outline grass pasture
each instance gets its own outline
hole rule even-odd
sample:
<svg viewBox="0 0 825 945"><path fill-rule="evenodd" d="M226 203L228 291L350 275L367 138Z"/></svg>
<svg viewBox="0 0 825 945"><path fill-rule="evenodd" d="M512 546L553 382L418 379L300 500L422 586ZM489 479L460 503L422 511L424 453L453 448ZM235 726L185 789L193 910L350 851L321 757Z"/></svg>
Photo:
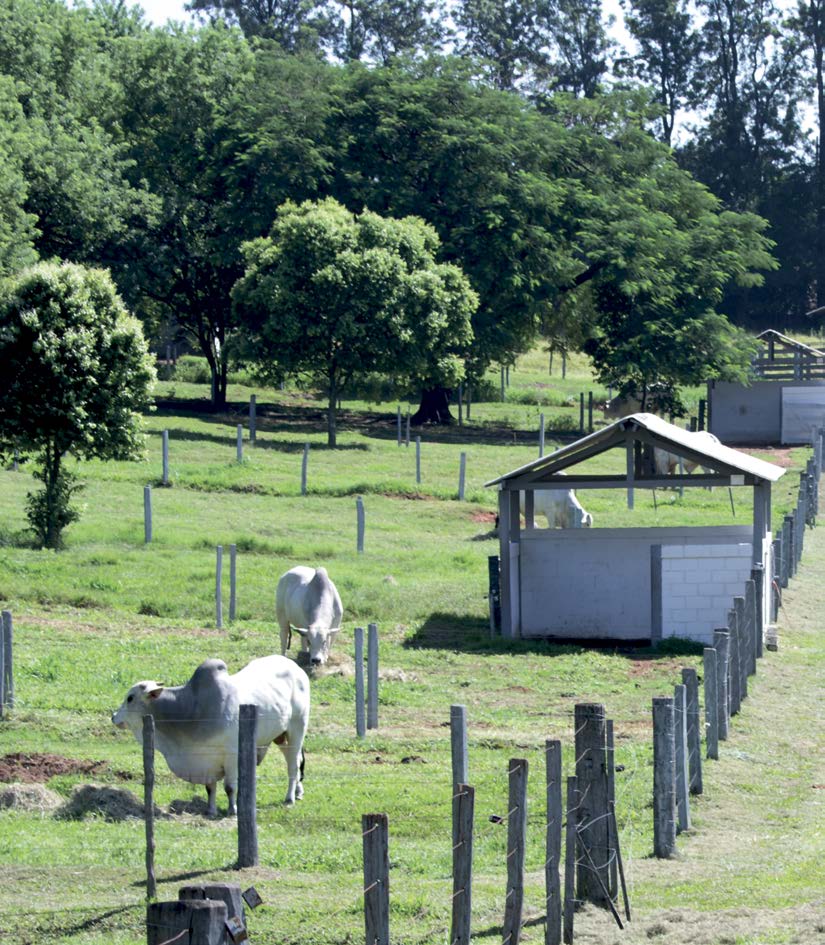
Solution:
<svg viewBox="0 0 825 945"><path fill-rule="evenodd" d="M579 416L575 392L592 386L586 365L572 358L566 383L548 374L540 351L515 367L506 402L473 404L472 422L460 430L422 433L422 483L416 483L414 448L395 445L395 407L345 401L339 450L324 447L322 405L301 391L259 391L258 444L235 461L235 424L245 422L250 387L230 387L230 409L216 417L205 408L203 387L173 380L162 383L160 408L147 419L147 457L140 463L83 464L85 512L59 555L28 547L22 507L33 480L25 472L0 471L0 603L15 614L16 708L0 726L0 757L15 752L56 754L69 759L104 762L93 774L59 774L46 784L66 805L79 784L97 784L84 817L22 809L0 810L0 941L58 945L136 945L144 940L143 821L94 813L105 787L142 796L140 747L108 719L130 685L143 677L180 684L203 658L220 655L233 669L279 648L273 597L278 574L297 563L326 564L344 599L345 621L330 669L314 679L305 800L289 811L280 805L287 781L281 756L267 758L259 771L259 867L235 874L235 820L202 817L202 790L174 778L158 758L157 866L160 898L175 898L179 885L205 877L255 884L266 903L249 918L252 942L336 945L363 940L360 817L377 810L390 815L392 940L409 945L449 941L451 867L449 705L460 701L469 711L471 780L476 787L474 934L478 941L499 942L506 890L506 827L489 819L506 814L508 758L526 757L530 765L525 942L542 942L544 844L543 749L545 738L563 739L565 775L573 766L573 707L576 702L603 701L616 727L619 826L636 920L623 936L590 908L577 917L577 941L755 943L820 941L825 927L822 897L822 715L809 691L822 677L825 534L811 533L800 576L786 596L781 651L766 657L720 761L706 768L706 795L693 805L694 829L679 841L679 859L663 864L652 859L650 700L671 690L683 665L701 666L695 648L625 651L492 641L487 628L486 558L499 548L492 535L495 494L482 483L536 456L538 413ZM652 498L638 492L633 513L616 492L593 492L581 498L599 525L750 522L749 496L691 490ZM352 627L377 621L381 636L380 729L359 743L354 736ZM214 620L215 545L238 544L238 620L219 631ZM792 449L773 456L790 467L774 497L774 516L782 518L808 451ZM355 554L355 495L365 497L366 554ZM142 491L153 484L154 541L144 546ZM162 429L170 430L171 488L159 488ZM468 453L467 502L457 503L458 456ZM309 495L299 494L303 443L310 442ZM623 455L595 460L600 469L621 468Z"/></svg>

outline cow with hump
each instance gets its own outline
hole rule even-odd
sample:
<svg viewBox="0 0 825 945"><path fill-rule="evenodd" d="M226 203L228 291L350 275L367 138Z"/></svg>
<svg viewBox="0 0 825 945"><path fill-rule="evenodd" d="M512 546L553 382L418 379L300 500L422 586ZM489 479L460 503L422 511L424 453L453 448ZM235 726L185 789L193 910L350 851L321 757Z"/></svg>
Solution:
<svg viewBox="0 0 825 945"><path fill-rule="evenodd" d="M325 568L298 566L286 572L279 578L276 594L276 615L280 630L282 654L287 654L293 628L301 637L302 652L309 652L309 663L314 667L327 663L333 638L340 630L343 614L341 599Z"/></svg>
<svg viewBox="0 0 825 945"><path fill-rule="evenodd" d="M120 708L113 714L112 721L118 728L128 728L141 744L143 739L143 715L152 715L155 725L155 743L175 775L189 782L206 785L209 816L217 815L216 784L223 777L230 816L236 812L238 734L239 705L250 704L257 706L257 764L263 760L271 743L275 741L285 756L289 780L285 803L290 804L302 797L303 745L309 718L310 700L309 681L304 671L293 661L278 655L255 659L237 673L230 675L224 662L218 659L209 659L200 664L186 685L169 687L150 681L139 682L132 686Z"/></svg>

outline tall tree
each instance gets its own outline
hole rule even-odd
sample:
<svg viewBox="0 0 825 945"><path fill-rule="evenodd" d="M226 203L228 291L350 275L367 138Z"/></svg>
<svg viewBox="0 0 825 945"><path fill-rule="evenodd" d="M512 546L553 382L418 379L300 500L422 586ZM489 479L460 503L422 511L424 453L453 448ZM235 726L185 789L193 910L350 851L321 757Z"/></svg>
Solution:
<svg viewBox="0 0 825 945"><path fill-rule="evenodd" d="M185 6L189 12L203 12L215 19L223 16L231 23L239 25L244 34L249 37L256 36L272 40L286 53L318 52L325 40L331 37L333 30L331 14L325 3L312 0L193 0Z"/></svg>
<svg viewBox="0 0 825 945"><path fill-rule="evenodd" d="M602 80L608 69L608 56L613 45L606 32L603 20L601 0L556 0L553 34L557 55L553 70L554 88L572 93L577 96L593 97L599 89Z"/></svg>
<svg viewBox="0 0 825 945"><path fill-rule="evenodd" d="M555 19L555 0L459 0L453 14L459 30L459 47L464 55L471 56L485 64L490 82L499 90L515 90L521 81L542 70L549 71L549 47L552 41L552 30Z"/></svg>
<svg viewBox="0 0 825 945"><path fill-rule="evenodd" d="M431 54L440 51L444 37L443 14L440 0L332 0L339 12L334 47L336 55L343 61L367 60L387 66L402 55Z"/></svg>
<svg viewBox="0 0 825 945"><path fill-rule="evenodd" d="M799 0L796 14L790 22L800 47L807 57L812 73L816 121L816 145L813 188L815 215L815 280L814 295L816 306L825 306L825 2L821 0Z"/></svg>
<svg viewBox="0 0 825 945"><path fill-rule="evenodd" d="M36 238L35 217L24 209L27 195L26 181L24 176L25 158L32 146L23 112L18 100L14 80L0 74L0 278L35 261L34 243Z"/></svg>
<svg viewBox="0 0 825 945"><path fill-rule="evenodd" d="M435 262L439 242L434 230L419 219L392 220L367 211L356 216L332 199L298 205L288 203L281 207L268 237L244 244L246 271L233 291L236 308L248 331L252 356L267 376L279 376L282 372L309 373L322 383L328 395L328 444L336 446L336 406L342 384L375 370L409 376L425 386L456 384L463 374L463 355L471 340L470 318L477 300L462 272L455 266Z"/></svg>
<svg viewBox="0 0 825 945"><path fill-rule="evenodd" d="M13 448L37 452L39 467L35 475L43 484L42 490L29 496L27 516L41 546L60 548L63 529L78 517L69 500L78 487L74 476L65 469L66 453L81 459L134 459L142 444L140 413L149 408L154 373L139 322L128 314L107 272L69 264L42 263L6 280L0 287L0 363L0 451L7 453Z"/></svg>
<svg viewBox="0 0 825 945"><path fill-rule="evenodd" d="M653 88L655 100L660 106L661 141L671 146L677 114L681 109L692 105L694 100L692 84L699 53L699 37L692 23L692 16L686 0L627 0L625 22L639 49L632 59L632 73Z"/></svg>
<svg viewBox="0 0 825 945"><path fill-rule="evenodd" d="M119 285L133 309L147 322L163 314L196 344L207 360L212 374L213 404L225 404L228 363L227 345L232 331L230 291L241 270L239 243L250 234L243 218L242 195L231 192L223 175L226 164L224 122L230 102L247 87L252 74L249 45L238 32L219 24L196 30L154 30L118 42L115 59L122 82L119 101L121 144L131 163L129 173L135 184L146 187L154 203L154 215L146 226L132 228L112 265Z"/></svg>

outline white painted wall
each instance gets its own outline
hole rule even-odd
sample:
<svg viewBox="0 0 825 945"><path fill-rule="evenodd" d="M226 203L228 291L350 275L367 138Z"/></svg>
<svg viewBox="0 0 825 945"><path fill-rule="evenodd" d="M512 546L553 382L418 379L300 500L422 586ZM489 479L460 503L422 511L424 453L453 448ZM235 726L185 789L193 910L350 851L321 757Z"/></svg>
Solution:
<svg viewBox="0 0 825 945"><path fill-rule="evenodd" d="M539 529L522 532L519 552L520 600L512 612L519 612L520 622L514 636L589 639L643 640L652 638L651 549L652 545L751 546L752 525L699 527L584 529ZM743 584L736 594L745 593Z"/></svg>
<svg viewBox="0 0 825 945"><path fill-rule="evenodd" d="M662 587L662 637L679 637L709 645L713 644L713 630L728 625L728 613L733 607L733 597L745 595L745 581L750 579L752 563L752 544L747 543L732 545L685 545L663 545L661 551Z"/></svg>

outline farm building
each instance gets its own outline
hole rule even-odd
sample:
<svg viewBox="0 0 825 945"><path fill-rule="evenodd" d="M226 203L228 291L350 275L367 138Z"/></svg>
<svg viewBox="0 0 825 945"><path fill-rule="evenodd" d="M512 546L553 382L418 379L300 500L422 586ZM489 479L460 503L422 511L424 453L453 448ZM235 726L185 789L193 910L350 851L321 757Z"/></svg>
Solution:
<svg viewBox="0 0 825 945"><path fill-rule="evenodd" d="M774 330L768 330L759 335L762 347L752 366L754 380L748 385L716 381L709 382L708 389L709 430L727 444L761 443L806 444L811 442L812 431L825 425L825 352L800 343Z"/></svg>
<svg viewBox="0 0 825 945"><path fill-rule="evenodd" d="M632 641L657 641L670 635L710 644L714 628L725 625L733 596L740 595L752 569L760 566L771 575L771 485L785 472L782 468L712 441L710 437L688 432L650 414L634 414L486 484L499 489L501 630L505 637ZM631 508L635 489L694 488L707 486L753 488L753 522L748 525L618 528L536 528L532 526L535 491L540 490L616 489L625 491ZM571 468L594 456L617 448L624 453L624 471L618 474L575 474ZM660 449L702 467L695 474L656 474L653 450ZM763 618L769 614L769 581L764 581L761 604ZM528 525L522 529L519 512L521 501Z"/></svg>

